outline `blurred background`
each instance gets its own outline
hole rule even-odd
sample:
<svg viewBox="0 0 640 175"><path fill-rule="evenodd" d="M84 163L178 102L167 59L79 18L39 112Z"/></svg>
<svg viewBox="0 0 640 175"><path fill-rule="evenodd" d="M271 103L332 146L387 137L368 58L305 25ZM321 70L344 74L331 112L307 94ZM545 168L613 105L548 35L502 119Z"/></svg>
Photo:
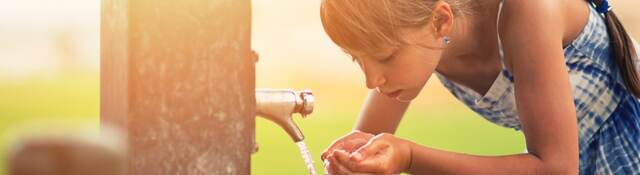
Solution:
<svg viewBox="0 0 640 175"><path fill-rule="evenodd" d="M17 139L26 135L55 131L72 133L76 132L97 133L99 129L99 58L100 0L30 0L10 1L0 0L0 85L0 175L6 174L6 159L8 147ZM288 88L313 90L316 100L316 106L313 114L304 119L296 116L296 121L306 136L306 142L314 157L316 169L323 170L318 156L333 140L347 133L352 129L367 90L364 85L364 77L356 65L332 43L323 31L319 18L319 1L273 0L253 0L252 47L261 55L256 67L256 82L258 88ZM501 155L523 152L524 140L520 132L490 124L465 107L444 89L434 77L427 85L421 94L413 103L406 114L397 133L401 137L431 147L480 155ZM261 118L256 118L256 137L261 150L252 156L252 174L305 174L307 171L296 146L278 126ZM633 13L632 7L640 7L640 1L628 0L612 0L614 9L622 19L623 23L636 39L640 36L640 15Z"/></svg>

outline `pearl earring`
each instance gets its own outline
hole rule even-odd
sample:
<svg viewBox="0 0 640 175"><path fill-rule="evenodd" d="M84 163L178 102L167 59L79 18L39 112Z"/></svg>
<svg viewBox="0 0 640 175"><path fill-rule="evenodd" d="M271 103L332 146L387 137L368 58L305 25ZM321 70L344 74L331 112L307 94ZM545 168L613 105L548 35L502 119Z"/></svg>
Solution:
<svg viewBox="0 0 640 175"><path fill-rule="evenodd" d="M444 36L443 41L445 45L447 45L451 42L448 36Z"/></svg>

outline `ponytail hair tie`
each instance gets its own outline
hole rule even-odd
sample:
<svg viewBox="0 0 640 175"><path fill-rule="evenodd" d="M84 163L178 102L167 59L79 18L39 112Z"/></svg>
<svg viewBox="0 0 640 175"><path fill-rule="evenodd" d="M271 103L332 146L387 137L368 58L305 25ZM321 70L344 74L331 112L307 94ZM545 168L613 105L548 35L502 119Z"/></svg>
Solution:
<svg viewBox="0 0 640 175"><path fill-rule="evenodd" d="M594 6L597 12L604 15L605 14L609 12L612 8L609 4L608 0L602 0L600 4L597 4L593 1L595 0L590 0L592 5Z"/></svg>

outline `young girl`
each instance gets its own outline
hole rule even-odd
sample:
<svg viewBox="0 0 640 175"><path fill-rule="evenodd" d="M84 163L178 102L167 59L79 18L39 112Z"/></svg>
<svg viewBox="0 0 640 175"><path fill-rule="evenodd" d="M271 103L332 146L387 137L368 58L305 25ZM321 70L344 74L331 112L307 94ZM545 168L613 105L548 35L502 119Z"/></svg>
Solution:
<svg viewBox="0 0 640 175"><path fill-rule="evenodd" d="M640 174L640 100L640 83L635 62L638 51L605 0L586 1L582 0L322 0L321 19L325 30L329 37L358 63L366 76L366 86L371 90L354 131L334 142L322 155L328 174L391 174L403 172L421 174L579 174ZM433 72L455 97L488 120L499 125L523 131L526 139L527 153L504 156L477 156L433 149L392 135L411 100L416 97Z"/></svg>

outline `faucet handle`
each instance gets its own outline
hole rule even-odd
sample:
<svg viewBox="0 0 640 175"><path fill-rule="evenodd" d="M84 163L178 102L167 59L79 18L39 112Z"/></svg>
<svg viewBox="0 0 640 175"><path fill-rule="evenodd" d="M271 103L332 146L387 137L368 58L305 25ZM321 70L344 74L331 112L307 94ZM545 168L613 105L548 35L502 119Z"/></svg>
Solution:
<svg viewBox="0 0 640 175"><path fill-rule="evenodd" d="M297 102L298 108L299 106L298 111L302 116L303 117L305 117L313 112L314 104L314 98L313 94L311 90L302 90L298 92L299 96L299 101Z"/></svg>

